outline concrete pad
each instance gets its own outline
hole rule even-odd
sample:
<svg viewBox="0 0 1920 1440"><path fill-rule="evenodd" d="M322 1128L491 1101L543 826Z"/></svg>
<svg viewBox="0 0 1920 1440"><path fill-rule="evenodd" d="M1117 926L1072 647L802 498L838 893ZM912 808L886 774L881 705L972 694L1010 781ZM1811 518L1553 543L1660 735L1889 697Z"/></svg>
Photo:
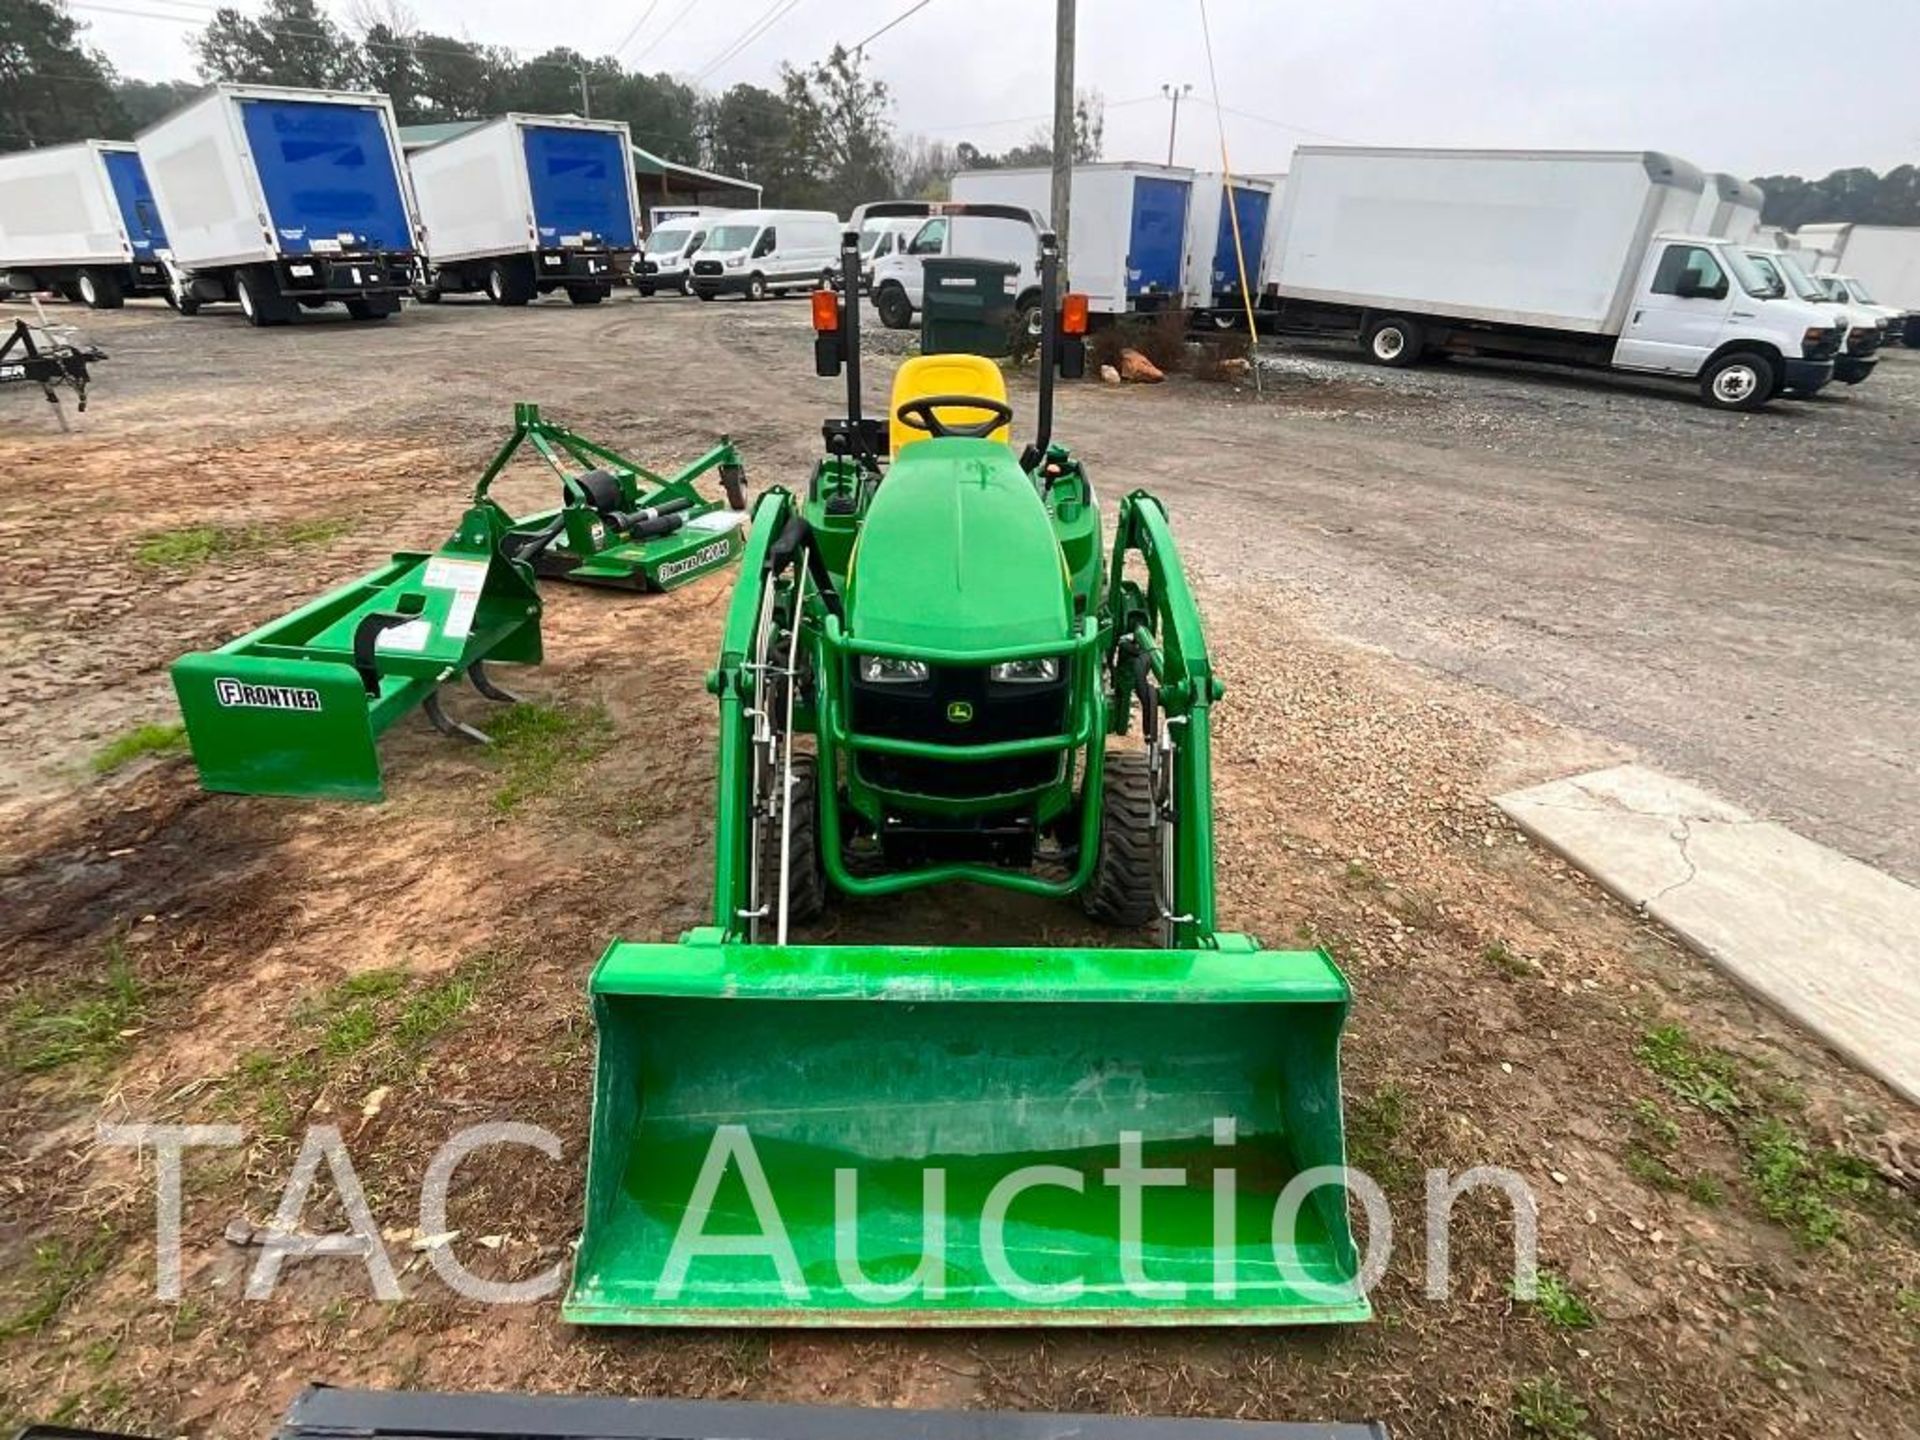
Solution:
<svg viewBox="0 0 1920 1440"><path fill-rule="evenodd" d="M1773 823L1758 819L1697 788L1637 765L1621 765L1498 796L1495 803L1530 836L1561 854L1619 897L1646 910L1746 988L1813 1032L1837 1052L1920 1105L1920 890Z"/></svg>

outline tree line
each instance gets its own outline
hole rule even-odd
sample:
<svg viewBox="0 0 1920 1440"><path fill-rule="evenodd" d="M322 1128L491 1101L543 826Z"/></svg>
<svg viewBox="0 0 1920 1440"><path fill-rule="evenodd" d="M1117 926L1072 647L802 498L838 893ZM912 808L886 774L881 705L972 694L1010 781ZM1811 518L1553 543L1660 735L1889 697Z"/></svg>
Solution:
<svg viewBox="0 0 1920 1440"><path fill-rule="evenodd" d="M397 0L364 0L350 31L311 0L270 0L258 17L221 7L190 41L203 80L381 91L390 96L402 125L472 119L513 111L581 114L627 122L636 144L668 160L696 165L761 184L768 204L847 211L862 201L888 197L943 198L952 175L962 168L1051 163L1050 137L1043 130L1004 153L895 134L888 86L864 73L859 56L837 45L825 58L803 66L782 64L775 88L742 83L712 95L670 75L629 70L614 56L593 58L564 45L534 56L420 29ZM58 0L0 0L0 151L92 138L126 139L199 93L190 82L147 82L121 78ZM1074 158L1098 159L1104 126L1100 96L1090 92L1077 98Z"/></svg>
<svg viewBox="0 0 1920 1440"><path fill-rule="evenodd" d="M1920 225L1920 167L1905 163L1880 176L1870 169L1858 167L1834 171L1822 180L1808 180L1792 174L1756 177L1753 181L1765 194L1762 223L1792 229L1810 223L1847 222L1894 225Z"/></svg>

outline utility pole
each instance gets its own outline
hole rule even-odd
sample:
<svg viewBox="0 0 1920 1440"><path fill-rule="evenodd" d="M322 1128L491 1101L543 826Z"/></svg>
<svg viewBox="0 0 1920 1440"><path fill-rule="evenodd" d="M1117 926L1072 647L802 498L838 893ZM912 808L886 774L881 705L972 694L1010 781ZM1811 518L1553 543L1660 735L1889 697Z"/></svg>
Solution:
<svg viewBox="0 0 1920 1440"><path fill-rule="evenodd" d="M1050 211L1053 231L1057 237L1063 270L1069 253L1070 199L1075 143L1075 95L1074 90L1075 0L1056 0L1056 38L1054 84L1054 111Z"/></svg>
<svg viewBox="0 0 1920 1440"><path fill-rule="evenodd" d="M582 118L591 119L590 89L588 82L588 73L586 64L583 60L579 68L579 85L582 110Z"/></svg>
<svg viewBox="0 0 1920 1440"><path fill-rule="evenodd" d="M1178 112L1182 98L1194 88L1189 82L1178 85L1163 84L1161 88L1164 96L1171 101L1171 114L1166 164L1170 167L1174 164L1175 144L1177 134Z"/></svg>

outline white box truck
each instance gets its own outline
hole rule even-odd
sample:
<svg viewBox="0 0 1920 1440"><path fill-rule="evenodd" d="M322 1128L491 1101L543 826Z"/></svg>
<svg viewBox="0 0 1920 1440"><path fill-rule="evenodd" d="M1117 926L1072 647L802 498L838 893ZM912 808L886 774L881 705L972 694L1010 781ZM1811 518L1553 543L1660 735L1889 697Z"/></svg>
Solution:
<svg viewBox="0 0 1920 1440"><path fill-rule="evenodd" d="M385 95L222 83L141 133L136 142L170 242L176 299L183 314L209 303L234 300L252 326L284 324L303 309L342 301L355 320L380 320L396 312L411 283L420 236L391 104Z"/></svg>
<svg viewBox="0 0 1920 1440"><path fill-rule="evenodd" d="M1301 146L1288 175L1275 274L1263 299L1273 329L1353 337L1380 364L1410 365L1429 353L1517 358L1696 380L1704 401L1719 408L1752 410L1782 391L1808 395L1831 381L1846 326L1830 313L1793 297L1779 297L1736 242L1688 232L1705 182L1698 169L1655 152L1464 151Z"/></svg>
<svg viewBox="0 0 1920 1440"><path fill-rule="evenodd" d="M1244 327L1245 296L1258 296L1264 278L1261 267L1269 228L1273 218L1274 184L1271 179L1251 176L1232 176L1233 209L1226 206L1227 179L1222 173L1201 171L1194 175L1186 245L1184 294L1187 306L1206 315L1218 311L1222 325L1231 325L1233 315L1239 314ZM1247 288L1243 293L1239 277L1243 261L1247 277ZM1233 224L1238 215L1238 246Z"/></svg>
<svg viewBox="0 0 1920 1440"><path fill-rule="evenodd" d="M1751 244L1759 227L1765 196L1759 188L1730 174L1716 172L1706 175L1691 225L1694 233L1731 239Z"/></svg>
<svg viewBox="0 0 1920 1440"><path fill-rule="evenodd" d="M1920 346L1920 227L1847 223L1802 225L1794 236L1794 244L1817 254L1816 271L1846 277L1870 302L1898 312L1899 317L1892 325L1893 333L1909 346Z"/></svg>
<svg viewBox="0 0 1920 1440"><path fill-rule="evenodd" d="M1182 301L1187 265L1188 219L1195 181L1191 170L1137 162L1100 162L1074 166L1070 183L1071 210L1065 271L1073 291L1087 295L1091 313L1113 315L1178 307ZM1000 203L1030 209L1051 225L1051 172L1045 168L963 171L952 178L952 197L955 201Z"/></svg>
<svg viewBox="0 0 1920 1440"><path fill-rule="evenodd" d="M484 291L496 304L521 307L538 295L563 291L573 304L599 304L628 271L636 249L640 211L626 122L510 113L407 156L424 238L423 278L417 297L431 303L448 293Z"/></svg>
<svg viewBox="0 0 1920 1440"><path fill-rule="evenodd" d="M0 155L0 295L50 291L97 309L118 308L128 296L165 296L169 286L164 264L167 240L138 155L132 143L93 140Z"/></svg>

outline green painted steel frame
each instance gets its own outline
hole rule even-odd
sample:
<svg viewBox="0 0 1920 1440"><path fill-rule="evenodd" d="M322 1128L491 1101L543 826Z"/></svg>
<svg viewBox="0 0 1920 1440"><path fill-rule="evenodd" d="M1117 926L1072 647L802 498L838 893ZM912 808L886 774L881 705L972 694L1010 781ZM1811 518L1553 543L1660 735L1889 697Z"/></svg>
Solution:
<svg viewBox="0 0 1920 1440"><path fill-rule="evenodd" d="M539 531L564 515L567 552L581 563L574 568L578 579L606 581L639 576L656 588L659 563L674 557L687 542L664 546L660 541L630 541L606 536L577 478L568 469L563 455L584 467L607 466L620 482L627 505L639 509L682 498L692 503L686 512L692 519L722 509L724 504L702 494L694 483L701 475L718 468L741 465L737 449L727 436L694 461L670 475L661 474L544 417L534 402L515 402L513 430L476 482L473 501L494 508L504 529L523 535ZM563 505L519 518L510 517L490 495L492 485L524 444L530 446L562 483Z"/></svg>

